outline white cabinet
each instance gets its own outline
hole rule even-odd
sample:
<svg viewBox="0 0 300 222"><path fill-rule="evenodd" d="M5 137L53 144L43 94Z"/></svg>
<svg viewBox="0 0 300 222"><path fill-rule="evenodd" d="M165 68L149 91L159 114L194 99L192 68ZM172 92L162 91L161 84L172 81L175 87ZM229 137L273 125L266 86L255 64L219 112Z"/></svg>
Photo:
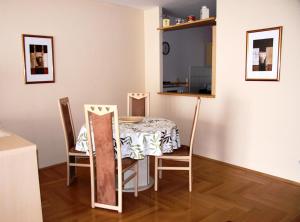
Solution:
<svg viewBox="0 0 300 222"><path fill-rule="evenodd" d="M1 221L14 222L38 222L42 221L42 215L40 191L38 175L37 154L36 145L14 134L7 135L2 131L0 129L0 215Z"/></svg>

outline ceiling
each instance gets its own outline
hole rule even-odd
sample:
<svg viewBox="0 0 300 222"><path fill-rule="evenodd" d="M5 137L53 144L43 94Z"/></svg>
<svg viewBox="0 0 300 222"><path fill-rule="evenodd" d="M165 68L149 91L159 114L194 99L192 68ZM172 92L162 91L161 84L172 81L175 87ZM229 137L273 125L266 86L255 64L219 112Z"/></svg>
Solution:
<svg viewBox="0 0 300 222"><path fill-rule="evenodd" d="M103 1L121 5L123 5L140 9L144 10L145 9L149 9L156 6L160 6L166 9L168 13L171 13L172 15L184 17L188 15L192 15L199 16L201 6L206 5L210 10L210 15L215 17L216 13L216 0L103 0Z"/></svg>

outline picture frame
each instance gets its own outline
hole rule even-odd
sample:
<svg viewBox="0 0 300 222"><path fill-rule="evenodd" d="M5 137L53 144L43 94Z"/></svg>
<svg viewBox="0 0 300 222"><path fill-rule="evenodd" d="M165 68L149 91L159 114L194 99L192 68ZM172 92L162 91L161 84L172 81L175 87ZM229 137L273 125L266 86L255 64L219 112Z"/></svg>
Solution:
<svg viewBox="0 0 300 222"><path fill-rule="evenodd" d="M55 81L54 63L53 42L53 36L48 36L36 35L22 34L23 44L24 66L24 76L26 84L47 83L54 83Z"/></svg>
<svg viewBox="0 0 300 222"><path fill-rule="evenodd" d="M280 79L281 48L282 44L282 26L275 27L255 30L247 31L246 36L246 60L245 81L279 81Z"/></svg>

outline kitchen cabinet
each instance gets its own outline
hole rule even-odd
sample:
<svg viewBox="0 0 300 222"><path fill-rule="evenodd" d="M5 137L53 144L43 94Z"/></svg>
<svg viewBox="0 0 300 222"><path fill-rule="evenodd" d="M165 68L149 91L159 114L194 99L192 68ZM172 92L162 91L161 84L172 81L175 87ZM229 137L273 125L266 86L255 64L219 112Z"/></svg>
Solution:
<svg viewBox="0 0 300 222"><path fill-rule="evenodd" d="M0 130L0 211L1 221L14 222L38 222L43 221L42 216L41 200L38 174L37 153L36 145L17 135Z"/></svg>

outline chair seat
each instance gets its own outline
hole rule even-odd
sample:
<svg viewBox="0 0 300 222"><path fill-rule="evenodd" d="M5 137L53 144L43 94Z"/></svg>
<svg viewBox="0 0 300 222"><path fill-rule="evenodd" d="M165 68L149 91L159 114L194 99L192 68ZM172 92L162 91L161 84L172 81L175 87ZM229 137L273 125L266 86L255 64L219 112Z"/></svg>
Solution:
<svg viewBox="0 0 300 222"><path fill-rule="evenodd" d="M181 148L176 149L171 153L164 153L163 156L189 156L189 154L190 150L188 146L184 146L184 145L180 147Z"/></svg>
<svg viewBox="0 0 300 222"><path fill-rule="evenodd" d="M89 157L90 156L86 154L86 152L79 151L75 150L75 147L71 147L73 148L69 149L69 155L84 156L85 156Z"/></svg>
<svg viewBox="0 0 300 222"><path fill-rule="evenodd" d="M129 168L137 163L138 160L137 160L130 158L123 158L122 161L122 169L123 171L128 168ZM117 170L117 165L116 168Z"/></svg>

